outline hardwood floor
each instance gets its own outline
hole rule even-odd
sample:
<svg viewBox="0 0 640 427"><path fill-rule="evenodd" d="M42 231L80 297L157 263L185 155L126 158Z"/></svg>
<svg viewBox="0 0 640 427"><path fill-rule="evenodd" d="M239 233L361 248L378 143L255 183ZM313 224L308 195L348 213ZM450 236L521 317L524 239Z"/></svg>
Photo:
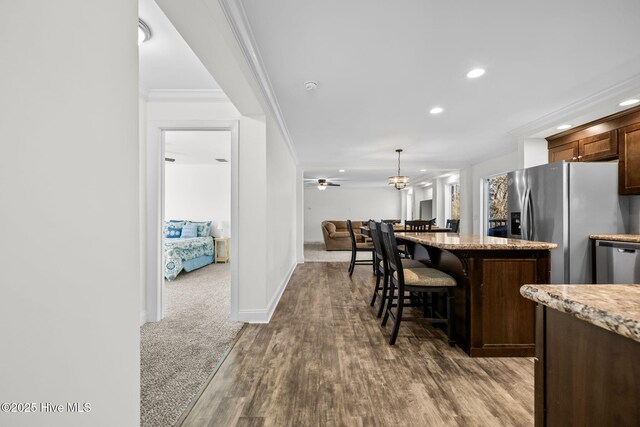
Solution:
<svg viewBox="0 0 640 427"><path fill-rule="evenodd" d="M357 267L353 277L349 279L346 263L306 263L297 267L270 323L263 325L247 325L230 354L181 426L446 426L533 425L533 361L529 358L471 358L459 349L449 347L442 332L427 325L410 322L403 323L395 347L388 345L391 324L382 329L369 303L374 281L370 267Z"/></svg>

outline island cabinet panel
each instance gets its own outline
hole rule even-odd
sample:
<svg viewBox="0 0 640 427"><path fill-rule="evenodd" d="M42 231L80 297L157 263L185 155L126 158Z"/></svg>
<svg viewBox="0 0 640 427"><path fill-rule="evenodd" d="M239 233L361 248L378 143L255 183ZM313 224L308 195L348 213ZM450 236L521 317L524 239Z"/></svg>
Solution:
<svg viewBox="0 0 640 427"><path fill-rule="evenodd" d="M520 284L536 282L536 259L485 259L482 264L482 280L478 304L479 308L482 312L482 329L478 333L474 348L499 348L506 345L519 346L533 350L535 346L535 341L533 323L535 318L534 303L530 300L523 298L519 292ZM501 304L494 303L501 300ZM530 327L521 327L528 324ZM509 310L504 309L508 306Z"/></svg>
<svg viewBox="0 0 640 427"><path fill-rule="evenodd" d="M513 251L497 250L444 250L428 247L429 257L435 267L453 276L458 283L455 292L455 325L457 344L468 354L473 357L533 357L535 353L535 304L520 294L520 286L531 283L542 284L550 283L550 250L517 250Z"/></svg>
<svg viewBox="0 0 640 427"><path fill-rule="evenodd" d="M640 419L640 343L557 310L542 306L537 313L544 318L537 321L538 334L544 337L539 346L535 364L535 390L536 426L639 426Z"/></svg>
<svg viewBox="0 0 640 427"><path fill-rule="evenodd" d="M640 123L622 128L619 132L619 147L620 151L619 170L619 194L628 195L635 195L640 194Z"/></svg>

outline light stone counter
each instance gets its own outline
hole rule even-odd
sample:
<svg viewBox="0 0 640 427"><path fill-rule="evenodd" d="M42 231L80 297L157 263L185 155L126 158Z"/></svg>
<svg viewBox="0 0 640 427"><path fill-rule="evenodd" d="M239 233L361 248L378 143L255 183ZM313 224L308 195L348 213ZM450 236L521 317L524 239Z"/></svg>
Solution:
<svg viewBox="0 0 640 427"><path fill-rule="evenodd" d="M555 243L538 242L497 237L474 235L459 235L455 233L435 233L397 232L396 238L403 239L424 245L446 250L549 250L557 247Z"/></svg>
<svg viewBox="0 0 640 427"><path fill-rule="evenodd" d="M614 241L634 243L640 243L640 234L593 234L588 237L593 240L601 240Z"/></svg>
<svg viewBox="0 0 640 427"><path fill-rule="evenodd" d="M520 292L524 297L551 308L574 316L595 325L636 341L640 342L640 285L526 285L522 286Z"/></svg>

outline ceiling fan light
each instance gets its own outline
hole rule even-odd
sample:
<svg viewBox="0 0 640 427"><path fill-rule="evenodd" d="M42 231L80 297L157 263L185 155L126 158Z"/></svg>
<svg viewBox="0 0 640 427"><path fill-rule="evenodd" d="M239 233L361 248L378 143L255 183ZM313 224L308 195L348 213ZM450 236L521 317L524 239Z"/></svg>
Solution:
<svg viewBox="0 0 640 427"><path fill-rule="evenodd" d="M327 187L327 185L325 184L320 184L317 186L318 190L323 191L325 191Z"/></svg>

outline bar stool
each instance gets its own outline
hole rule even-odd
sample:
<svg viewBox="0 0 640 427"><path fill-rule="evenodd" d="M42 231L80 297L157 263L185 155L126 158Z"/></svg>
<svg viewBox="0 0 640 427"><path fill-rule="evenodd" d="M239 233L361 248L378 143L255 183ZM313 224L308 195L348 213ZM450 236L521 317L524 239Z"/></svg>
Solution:
<svg viewBox="0 0 640 427"><path fill-rule="evenodd" d="M434 268L403 268L397 246L393 228L385 224L381 224L382 238L388 261L389 288L387 302L387 308L382 323L384 327L389 317L393 318L394 322L389 342L393 346L396 341L400 325L403 320L415 320L419 318L403 318L403 311L405 306L417 306L413 304L406 304L404 296L406 291L420 295L423 300L423 308L427 305L427 297L446 293L446 305L447 317L443 316L432 307L433 317L422 319L434 323L443 323L447 325L447 331L448 341L451 346L455 346L455 332L454 328L455 316L454 291L457 283L454 278L443 272ZM396 312L392 313L395 306ZM394 297L396 290L398 295Z"/></svg>
<svg viewBox="0 0 640 427"><path fill-rule="evenodd" d="M375 268L376 280L374 291L370 305L373 307L379 294L380 302L377 314L378 318L382 317L388 296L388 284L389 272L387 256L383 246L382 236L379 229L381 224L374 221L369 221L369 226L371 237L373 241L376 264ZM421 262L406 258L402 258L401 262L404 268L426 268L427 266Z"/></svg>

